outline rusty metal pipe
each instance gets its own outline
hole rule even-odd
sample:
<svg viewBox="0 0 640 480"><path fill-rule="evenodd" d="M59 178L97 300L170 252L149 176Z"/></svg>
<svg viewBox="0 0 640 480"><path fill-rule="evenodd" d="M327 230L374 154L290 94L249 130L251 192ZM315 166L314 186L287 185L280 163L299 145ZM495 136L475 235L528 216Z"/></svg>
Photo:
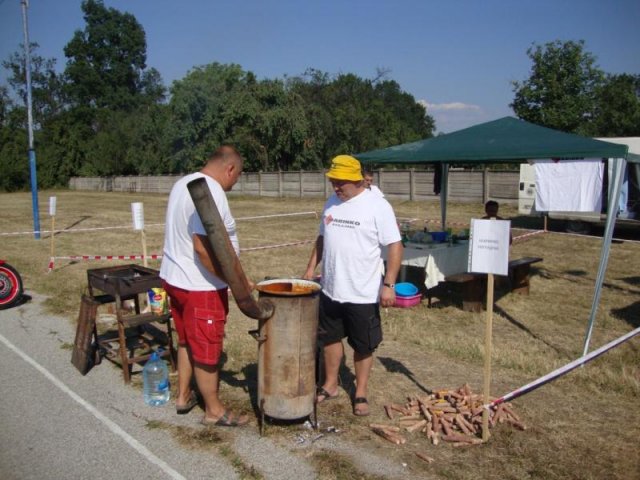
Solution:
<svg viewBox="0 0 640 480"><path fill-rule="evenodd" d="M188 183L187 187L203 225L210 245L213 251L215 258L239 308L248 317L259 320L266 320L273 315L275 307L271 302L265 299L255 300L251 293L251 288L230 240L205 178L198 178Z"/></svg>

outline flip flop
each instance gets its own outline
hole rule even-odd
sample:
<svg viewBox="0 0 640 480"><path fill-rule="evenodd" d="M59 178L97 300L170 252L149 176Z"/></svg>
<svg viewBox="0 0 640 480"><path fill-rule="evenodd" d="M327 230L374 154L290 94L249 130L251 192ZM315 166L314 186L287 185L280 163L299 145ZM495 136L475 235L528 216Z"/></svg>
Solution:
<svg viewBox="0 0 640 480"><path fill-rule="evenodd" d="M370 413L367 399L364 397L355 397L353 403L353 414L357 416L368 416ZM366 406L363 408L358 408L358 406L362 406Z"/></svg>
<svg viewBox="0 0 640 480"><path fill-rule="evenodd" d="M198 405L198 398L196 393L193 390L188 401L185 405L180 406L176 404L176 413L179 415L183 415L189 413L194 407Z"/></svg>
<svg viewBox="0 0 640 480"><path fill-rule="evenodd" d="M335 395L333 395L329 394L329 392L321 386L317 386L316 391L316 403L318 404L323 402L327 400L337 399L339 395L337 391ZM318 397L322 396L323 398L319 401Z"/></svg>
<svg viewBox="0 0 640 480"><path fill-rule="evenodd" d="M210 419L205 416L201 421L202 424L206 426L238 427L246 425L249 421L249 417L242 418L242 416L235 415L234 416L230 410L225 410L222 416L217 419Z"/></svg>

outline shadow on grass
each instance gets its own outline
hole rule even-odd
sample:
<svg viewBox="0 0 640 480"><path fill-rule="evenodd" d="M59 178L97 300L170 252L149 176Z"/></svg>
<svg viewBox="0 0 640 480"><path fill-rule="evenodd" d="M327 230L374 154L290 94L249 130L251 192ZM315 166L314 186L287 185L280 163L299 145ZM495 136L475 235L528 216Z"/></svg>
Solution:
<svg viewBox="0 0 640 480"><path fill-rule="evenodd" d="M387 371L391 373L399 373L404 375L416 385L420 389L427 394L431 394L432 392L430 389L422 385L415 377L412 371L407 368L403 363L397 360L387 357L378 357L378 359Z"/></svg>
<svg viewBox="0 0 640 480"><path fill-rule="evenodd" d="M640 286L640 276L630 276L632 277L627 277L619 279L631 285L638 286Z"/></svg>
<svg viewBox="0 0 640 480"><path fill-rule="evenodd" d="M51 232L48 237L49 239L53 234L53 236L57 236L69 230L88 219L92 217L91 216L85 215L86 216L81 216L78 220L71 224L61 229L60 229L56 232L55 233Z"/></svg>
<svg viewBox="0 0 640 480"><path fill-rule="evenodd" d="M563 349L551 343L545 339L534 332L521 322L519 321L504 310L504 309L497 305L494 305L494 311L512 324L528 334L533 338L543 343L550 348L560 355L565 357L569 359L573 358L570 353Z"/></svg>
<svg viewBox="0 0 640 480"><path fill-rule="evenodd" d="M640 327L640 301L621 308L613 309L611 311L615 316L622 319L632 326L634 329Z"/></svg>

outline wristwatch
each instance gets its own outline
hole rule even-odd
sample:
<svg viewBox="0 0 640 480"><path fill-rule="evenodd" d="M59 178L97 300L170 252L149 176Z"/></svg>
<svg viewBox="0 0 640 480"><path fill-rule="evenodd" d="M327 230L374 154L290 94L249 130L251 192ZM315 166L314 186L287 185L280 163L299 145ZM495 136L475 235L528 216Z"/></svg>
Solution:
<svg viewBox="0 0 640 480"><path fill-rule="evenodd" d="M386 283L386 282L382 284L386 287L392 288L392 290L395 286L395 284L393 283Z"/></svg>

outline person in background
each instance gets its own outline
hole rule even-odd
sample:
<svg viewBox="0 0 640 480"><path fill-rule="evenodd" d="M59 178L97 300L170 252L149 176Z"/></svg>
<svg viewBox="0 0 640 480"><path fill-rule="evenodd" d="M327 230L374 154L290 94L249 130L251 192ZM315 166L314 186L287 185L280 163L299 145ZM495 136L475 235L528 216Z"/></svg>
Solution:
<svg viewBox="0 0 640 480"><path fill-rule="evenodd" d="M384 197L384 193L375 185L373 184L374 176L373 171L369 169L364 169L363 174L364 184L366 188L370 190L374 193L381 197Z"/></svg>
<svg viewBox="0 0 640 480"><path fill-rule="evenodd" d="M499 205L498 201L490 200L485 203L485 216L481 217L484 219L489 219L494 218L497 220L505 220L498 215ZM510 232L510 239L509 244L511 245L513 242L512 234Z"/></svg>
<svg viewBox="0 0 640 480"><path fill-rule="evenodd" d="M395 283L400 267L403 250L400 234L392 207L386 200L366 188L359 161L349 155L339 155L333 159L331 167L327 174L334 191L325 204L319 229L319 233L303 278L312 280L317 265L322 262L322 284L318 338L323 350L325 377L323 385L317 387L316 402L320 403L337 397L339 368L344 354L342 339L346 337L354 352L356 388L353 400L353 414L360 416L370 415L367 394L368 383L373 362L373 353L382 340L382 334L379 306L392 306L395 302ZM387 246L387 267L383 278L381 274L382 261L380 249Z"/></svg>
<svg viewBox="0 0 640 480"><path fill-rule="evenodd" d="M178 391L176 401L177 414L186 414L198 404L197 394L190 388L193 375L205 405L205 414L201 422L206 425L229 426L239 426L248 423L248 416L236 414L225 408L218 395L220 363L226 319L228 312L228 288L224 278L216 269L212 260L213 256L205 231L187 187L188 182L198 178L205 178L235 251L239 252L239 247L234 218L231 214L225 192L230 191L242 172L243 159L233 146L223 145L214 152L200 171L183 177L172 188L168 203L165 228L165 238L160 275L170 300L171 311L178 336Z"/></svg>

